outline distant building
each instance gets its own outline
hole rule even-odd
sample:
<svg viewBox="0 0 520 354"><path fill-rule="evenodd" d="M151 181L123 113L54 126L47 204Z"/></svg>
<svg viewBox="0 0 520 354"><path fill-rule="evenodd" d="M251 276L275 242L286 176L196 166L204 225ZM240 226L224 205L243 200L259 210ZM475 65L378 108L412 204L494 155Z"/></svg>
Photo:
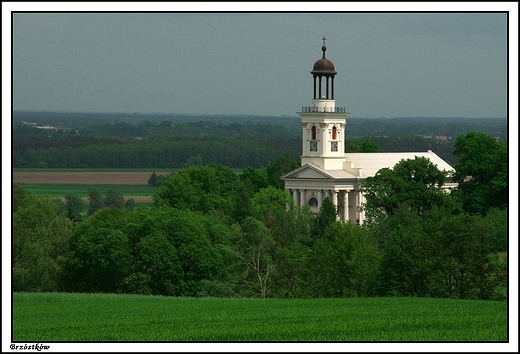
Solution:
<svg viewBox="0 0 520 354"><path fill-rule="evenodd" d="M38 129L51 130L56 130L58 129L50 125L44 125L42 126L36 126L34 127Z"/></svg>
<svg viewBox="0 0 520 354"><path fill-rule="evenodd" d="M413 159L417 156L426 157L441 170L454 171L450 165L430 150L426 152L372 153L345 153L344 149L346 126L346 119L349 114L344 108L336 107L334 96L334 80L337 73L333 63L327 59L325 53L327 48L323 37L322 58L316 61L311 72L314 82L314 93L311 106L302 108L300 114L302 125L302 147L301 166L281 177L285 184L285 188L293 197L296 205L300 207L307 205L317 215L325 197L331 199L338 211L338 218L345 221L350 220L362 224L365 218L363 207L365 201L360 189L361 185L367 177L374 176L381 168L393 168L395 164L404 159ZM448 189L457 186L448 178L444 188Z"/></svg>

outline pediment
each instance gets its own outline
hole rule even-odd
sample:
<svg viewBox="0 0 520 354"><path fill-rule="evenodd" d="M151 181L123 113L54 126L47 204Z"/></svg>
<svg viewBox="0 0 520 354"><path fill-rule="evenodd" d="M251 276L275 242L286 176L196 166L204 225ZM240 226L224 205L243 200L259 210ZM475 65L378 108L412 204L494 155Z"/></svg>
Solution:
<svg viewBox="0 0 520 354"><path fill-rule="evenodd" d="M316 179L329 180L334 179L330 175L316 166L308 164L303 166L286 174L286 175L282 176L282 179Z"/></svg>

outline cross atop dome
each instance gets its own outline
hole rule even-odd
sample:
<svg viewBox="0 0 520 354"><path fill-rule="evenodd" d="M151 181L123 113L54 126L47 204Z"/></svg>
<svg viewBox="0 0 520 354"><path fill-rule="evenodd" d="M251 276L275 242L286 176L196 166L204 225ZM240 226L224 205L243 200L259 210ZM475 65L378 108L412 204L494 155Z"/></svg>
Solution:
<svg viewBox="0 0 520 354"><path fill-rule="evenodd" d="M322 48L323 54L323 58L325 58L325 52L327 48L326 45L326 38L324 35L322 39L323 40L323 44Z"/></svg>

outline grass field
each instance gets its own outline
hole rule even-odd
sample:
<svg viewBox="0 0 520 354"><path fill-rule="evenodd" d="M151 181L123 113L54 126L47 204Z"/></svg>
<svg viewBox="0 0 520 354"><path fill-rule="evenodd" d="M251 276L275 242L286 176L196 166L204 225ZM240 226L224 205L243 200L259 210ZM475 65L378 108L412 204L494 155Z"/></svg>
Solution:
<svg viewBox="0 0 520 354"><path fill-rule="evenodd" d="M151 296L96 294L14 293L13 298L13 340L26 342L73 341L228 341L232 342L249 341L429 341L507 341L507 302L416 298L308 299L242 299L178 298Z"/></svg>
<svg viewBox="0 0 520 354"><path fill-rule="evenodd" d="M24 182L23 186L26 190L36 194L45 195L52 197L63 197L68 193L74 193L82 197L88 197L88 188L93 187L99 189L104 194L107 190L112 189L119 191L127 198L130 198L138 196L149 196L151 197L156 190L156 188L149 185L145 185L97 184L25 184Z"/></svg>

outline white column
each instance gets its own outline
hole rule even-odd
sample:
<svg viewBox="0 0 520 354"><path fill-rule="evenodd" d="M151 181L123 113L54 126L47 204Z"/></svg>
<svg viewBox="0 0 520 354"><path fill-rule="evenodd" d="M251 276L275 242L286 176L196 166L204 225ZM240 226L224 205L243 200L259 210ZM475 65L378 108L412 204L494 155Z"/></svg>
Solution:
<svg viewBox="0 0 520 354"><path fill-rule="evenodd" d="M360 225L363 223L363 214L361 210L362 204L362 195L360 190L357 190L356 197L356 215Z"/></svg>
<svg viewBox="0 0 520 354"><path fill-rule="evenodd" d="M363 208L361 212L360 213L360 225L364 224L365 214L363 206L364 202L365 204L365 199L363 195L360 190L359 194L360 196L360 207Z"/></svg>
<svg viewBox="0 0 520 354"><path fill-rule="evenodd" d="M318 209L322 207L322 203L324 198L323 197L323 190L319 190L318 193Z"/></svg>
<svg viewBox="0 0 520 354"><path fill-rule="evenodd" d="M297 206L299 205L298 200L298 192L295 188L294 190L293 188L292 193L294 201L294 205Z"/></svg>
<svg viewBox="0 0 520 354"><path fill-rule="evenodd" d="M349 219L349 211L348 204L349 194L349 190L345 190L344 193L344 197L343 204L344 208L343 213L343 217L344 221L348 221Z"/></svg>
<svg viewBox="0 0 520 354"><path fill-rule="evenodd" d="M300 202L299 206L302 207L305 205L305 190L301 189L300 192Z"/></svg>
<svg viewBox="0 0 520 354"><path fill-rule="evenodd" d="M335 208L337 212L338 202L338 192L336 191L332 191L333 197L333 201L332 199ZM339 216L336 213L336 218L337 220Z"/></svg>

